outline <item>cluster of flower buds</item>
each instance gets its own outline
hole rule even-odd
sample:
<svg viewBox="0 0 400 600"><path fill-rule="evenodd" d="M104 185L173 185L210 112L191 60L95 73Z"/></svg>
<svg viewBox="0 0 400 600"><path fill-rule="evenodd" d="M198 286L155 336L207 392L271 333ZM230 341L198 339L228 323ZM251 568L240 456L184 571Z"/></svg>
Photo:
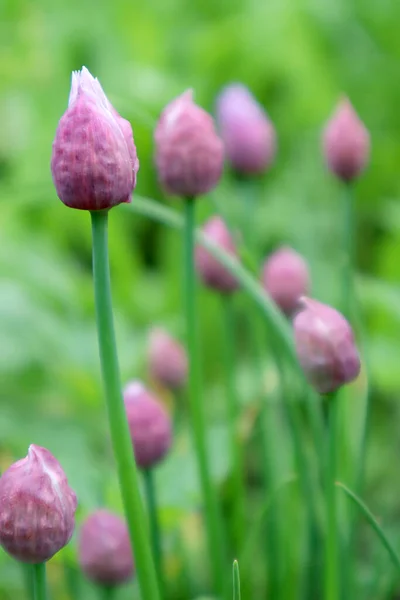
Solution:
<svg viewBox="0 0 400 600"><path fill-rule="evenodd" d="M76 495L70 487L62 467L49 451L36 445L30 445L27 456L10 466L0 478L0 543L9 554L21 562L32 563L40 563L48 560L68 543L74 531L77 500Z"/></svg>
<svg viewBox="0 0 400 600"><path fill-rule="evenodd" d="M167 454L172 442L172 425L171 420L167 412L162 405L146 388L140 381L132 381L125 386L124 393L124 400L128 423L136 460L137 465L142 469L149 469L157 465Z"/></svg>
<svg viewBox="0 0 400 600"><path fill-rule="evenodd" d="M148 362L151 377L160 383L168 389L173 390L181 389L186 383L188 368L188 361L186 352L183 346L176 340L170 336L166 330L159 328L154 328L150 333L148 351Z"/></svg>
<svg viewBox="0 0 400 600"><path fill-rule="evenodd" d="M266 172L273 162L276 151L276 135L274 127L263 109L246 87L240 84L231 84L222 91L217 102L217 119L227 158L236 172L242 175L258 175Z"/></svg>
<svg viewBox="0 0 400 600"><path fill-rule="evenodd" d="M132 578L134 571L134 566L128 530L124 521L118 516L104 509L99 509L88 516L81 527L79 538L79 563L86 576L95 583L102 586L112 587L120 585Z"/></svg>
<svg viewBox="0 0 400 600"><path fill-rule="evenodd" d="M209 250L200 245L196 247L195 259L196 269L201 279L207 287L223 294L229 294L234 292L239 288L239 284L236 278L222 265L220 261L211 254ZM203 232L207 239L230 255L236 257L236 250L234 242L222 218L218 216L214 216L207 221L203 227Z"/></svg>

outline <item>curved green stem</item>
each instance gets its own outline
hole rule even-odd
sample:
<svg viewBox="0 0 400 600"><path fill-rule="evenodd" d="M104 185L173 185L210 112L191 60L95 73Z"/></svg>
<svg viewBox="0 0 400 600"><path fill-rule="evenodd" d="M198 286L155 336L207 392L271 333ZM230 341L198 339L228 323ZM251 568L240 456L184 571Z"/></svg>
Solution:
<svg viewBox="0 0 400 600"><path fill-rule="evenodd" d="M146 469L143 474L149 517L150 530L154 560L159 580L159 587L163 597L164 587L163 566L160 530L157 511L156 491L154 479L154 473L152 469Z"/></svg>
<svg viewBox="0 0 400 600"><path fill-rule="evenodd" d="M235 379L235 361L234 350L236 346L235 339L235 331L236 327L233 303L230 295L224 295L222 298L222 305L225 328L224 334L225 340L225 353L224 351L226 386L227 414L230 442L231 464L231 469L233 486L233 507L234 539L234 550L237 551L242 547L245 527L245 492L243 462L244 464L242 445L240 438L238 429L240 414L240 407Z"/></svg>
<svg viewBox="0 0 400 600"><path fill-rule="evenodd" d="M236 559L233 563L233 600L241 600L240 578L239 567L237 560Z"/></svg>
<svg viewBox="0 0 400 600"><path fill-rule="evenodd" d="M184 251L185 267L185 296L187 331L187 341L189 356L189 399L191 415L193 436L203 497L205 505L205 520L207 532L208 549L216 592L222 597L225 595L226 588L225 567L225 557L222 526L222 521L218 504L218 497L212 481L207 453L206 428L205 418L201 394L200 359L198 348L198 321L196 301L196 290L194 260L195 228L195 199L187 198L185 203Z"/></svg>
<svg viewBox="0 0 400 600"><path fill-rule="evenodd" d="M339 556L338 549L338 521L335 483L337 470L337 453L338 419L339 414L338 395L336 392L329 396L329 447L327 471L326 490L327 523L326 540L325 569L325 600L339 600L340 596L340 583L338 563Z"/></svg>
<svg viewBox="0 0 400 600"><path fill-rule="evenodd" d="M139 481L122 395L114 329L109 268L108 247L108 213L104 211L91 212L93 244L93 270L99 350L112 444L117 467L120 488L132 546L134 552L139 584L143 600L160 600L156 574L152 558L147 532L144 509L139 490Z"/></svg>
<svg viewBox="0 0 400 600"><path fill-rule="evenodd" d="M33 571L33 576L34 600L47 600L47 595L46 572L46 563L40 563L32 565Z"/></svg>
<svg viewBox="0 0 400 600"><path fill-rule="evenodd" d="M362 513L379 538L382 544L387 551L396 569L400 571L400 559L388 538L371 512L361 499L341 482L336 482L336 486L343 490L345 493L352 501Z"/></svg>

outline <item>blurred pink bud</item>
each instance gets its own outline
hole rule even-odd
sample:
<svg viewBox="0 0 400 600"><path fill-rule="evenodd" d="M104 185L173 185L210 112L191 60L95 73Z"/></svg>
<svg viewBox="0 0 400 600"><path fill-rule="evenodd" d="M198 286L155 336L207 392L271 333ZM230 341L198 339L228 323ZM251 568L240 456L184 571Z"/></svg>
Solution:
<svg viewBox="0 0 400 600"><path fill-rule="evenodd" d="M274 127L263 109L246 87L240 84L231 84L222 91L217 102L217 119L224 144L226 155L234 170L243 175L253 175L260 174L268 170L274 160L276 152L276 135Z"/></svg>
<svg viewBox="0 0 400 600"><path fill-rule="evenodd" d="M124 392L124 399L128 422L137 465L143 469L152 468L163 459L169 450L172 442L172 427L171 420L167 412L151 393L146 389L144 385L137 381L133 381L126 386Z"/></svg>
<svg viewBox="0 0 400 600"><path fill-rule="evenodd" d="M339 103L334 114L328 122L323 134L323 151L328 168L339 178L345 181L350 181L359 176L366 166L369 160L370 150L370 137L368 132L364 125L359 118L349 100L345 97Z"/></svg>
<svg viewBox="0 0 400 600"><path fill-rule="evenodd" d="M300 299L300 311L294 319L294 331L296 348L299 361L307 378L319 393L327 393L335 391L343 385L352 381L357 377L360 371L360 359L355 343L351 326L345 318L336 310L315 300L304 297Z"/></svg>
<svg viewBox="0 0 400 600"><path fill-rule="evenodd" d="M188 366L187 356L185 350L181 344L173 338L164 330L159 328L154 328L151 332L149 339L148 358L150 373L153 378L161 383L166 387L173 390L183 387L186 382Z"/></svg>
<svg viewBox="0 0 400 600"><path fill-rule="evenodd" d="M130 124L117 113L108 100L99 82L84 66L80 72L73 72L68 109L60 119L53 144L51 167L54 182L59 198L69 207L86 210L98 210L107 209L124 202L130 202L132 193L136 184L136 177L139 166Z"/></svg>
<svg viewBox="0 0 400 600"><path fill-rule="evenodd" d="M9 554L20 561L28 563L40 563L48 560L68 543L73 533L75 524L74 517L77 505L76 495L68 485L66 476L61 466L49 451L36 445L30 445L27 457L18 461L9 467L0 478L0 543Z"/></svg>
<svg viewBox="0 0 400 600"><path fill-rule="evenodd" d="M202 245L197 245L195 253L195 258L196 268L204 284L214 290L227 294L234 292L239 288L239 284L235 277L206 249ZM210 241L231 255L236 257L236 249L232 238L223 220L218 216L214 216L207 221L203 228L203 232Z"/></svg>
<svg viewBox="0 0 400 600"><path fill-rule="evenodd" d="M116 586L128 581L133 576L134 566L129 535L125 522L118 516L106 510L100 509L92 513L84 522L79 533L79 563L86 576L95 583L106 586Z"/></svg>
<svg viewBox="0 0 400 600"><path fill-rule="evenodd" d="M308 267L306 262L302 256L289 247L283 247L268 257L264 263L262 271L262 284L267 293L287 316L291 316L297 307L299 298L309 293L310 289L310 277Z"/></svg>
<svg viewBox="0 0 400 600"><path fill-rule="evenodd" d="M216 186L221 176L223 168L223 143L216 134L212 117L205 111L193 102L193 92L189 90L170 103L161 114L155 133L156 152L155 159L159 179L161 184L167 193L189 198L207 193Z"/></svg>

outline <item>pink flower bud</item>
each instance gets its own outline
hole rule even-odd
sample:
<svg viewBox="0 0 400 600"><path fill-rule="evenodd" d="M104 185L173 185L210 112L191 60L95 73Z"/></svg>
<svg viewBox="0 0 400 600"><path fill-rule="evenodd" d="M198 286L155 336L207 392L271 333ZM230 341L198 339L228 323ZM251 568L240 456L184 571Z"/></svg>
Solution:
<svg viewBox="0 0 400 600"><path fill-rule="evenodd" d="M170 103L161 114L155 133L156 152L155 159L160 182L167 193L189 198L204 194L216 186L221 176L223 168L223 145L215 131L214 124L211 116L193 102L193 92L189 90Z"/></svg>
<svg viewBox="0 0 400 600"><path fill-rule="evenodd" d="M84 66L81 71L73 73L68 108L60 120L53 145L51 164L53 179L58 195L64 204L73 208L88 210L108 209L123 202L130 202L131 196L136 184L136 177L139 166L130 124L117 113L108 100L98 80L93 77Z"/></svg>
<svg viewBox="0 0 400 600"><path fill-rule="evenodd" d="M161 383L166 387L173 390L183 387L187 378L188 363L186 353L182 345L168 334L165 330L157 328L152 330L149 339L148 358L150 373L153 378Z"/></svg>
<svg viewBox="0 0 400 600"><path fill-rule="evenodd" d="M228 294L236 291L239 287L239 283L231 273L207 250L199 244L196 248L195 258L196 268L201 278L205 285L219 292ZM209 240L231 255L236 256L236 249L232 238L223 220L218 216L214 216L206 222L203 228L203 232Z"/></svg>
<svg viewBox="0 0 400 600"><path fill-rule="evenodd" d="M28 563L40 563L48 560L69 542L75 526L74 517L77 504L76 496L69 486L66 476L61 466L49 451L36 445L30 445L27 457L18 461L9 467L0 478L0 542L4 549L17 560Z"/></svg>
<svg viewBox="0 0 400 600"><path fill-rule="evenodd" d="M310 287L310 277L307 264L303 258L295 251L287 247L283 247L268 257L264 263L261 277L264 288L268 294L287 316L291 316L297 307L299 298L309 293Z"/></svg>
<svg viewBox="0 0 400 600"><path fill-rule="evenodd" d="M106 586L116 586L128 581L133 576L134 566L129 535L125 522L118 516L106 510L100 509L92 513L84 522L79 533L79 563L86 576L95 583Z"/></svg>
<svg viewBox="0 0 400 600"><path fill-rule="evenodd" d="M172 426L170 417L164 408L148 390L139 381L133 381L126 386L124 392L124 399L128 422L137 465L143 469L152 468L164 458L170 448L172 441Z"/></svg>
<svg viewBox="0 0 400 600"><path fill-rule="evenodd" d="M263 109L246 87L240 84L233 84L226 87L219 96L217 104L217 118L227 157L231 163L234 170L243 175L256 175L267 171L274 159L276 151L276 135L274 127Z"/></svg>
<svg viewBox="0 0 400 600"><path fill-rule="evenodd" d="M356 113L349 100L345 97L338 105L334 114L328 122L323 134L323 151L328 168L340 179L346 181L350 181L359 176L366 166L369 160L370 148L370 137L368 132Z"/></svg>
<svg viewBox="0 0 400 600"><path fill-rule="evenodd" d="M351 326L343 316L336 310L315 300L304 297L300 299L301 310L294 319L294 331L296 348L299 361L308 380L320 393L326 393L333 392L343 385L352 381L357 377L360 371L360 359L355 343Z"/></svg>

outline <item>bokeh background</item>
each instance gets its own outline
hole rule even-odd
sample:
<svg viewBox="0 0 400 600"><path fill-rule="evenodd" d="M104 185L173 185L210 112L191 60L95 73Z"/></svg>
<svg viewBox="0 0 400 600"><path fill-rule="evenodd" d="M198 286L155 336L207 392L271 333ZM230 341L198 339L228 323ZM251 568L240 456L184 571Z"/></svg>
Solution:
<svg viewBox="0 0 400 600"><path fill-rule="evenodd" d="M295 246L310 262L315 297L334 304L339 294L339 274L343 258L340 243L342 211L340 188L325 169L320 149L320 131L342 93L347 94L372 135L372 165L356 186L358 291L367 328L372 398L367 466L367 499L400 546L399 457L400 449L400 345L400 176L400 3L387 0L229 0L115 0L103 3L93 0L0 0L0 465L3 470L16 458L24 455L30 442L46 446L59 458L80 498L80 517L102 502L120 509L107 433L100 380L91 279L91 245L89 215L65 208L55 195L49 167L52 142L58 120L67 106L71 71L85 65L100 81L116 109L132 123L140 161L137 194L166 202L157 184L152 158L154 125L164 104L188 88L194 88L197 102L213 113L217 94L223 85L236 80L248 85L267 111L277 130L279 147L276 164L260 184L254 223L258 243L265 255L282 242ZM181 277L182 267L181 241L179 234L121 207L111 213L110 245L117 330L123 379L146 377L145 352L148 329L162 323L183 340ZM184 568L174 557L180 543L179 528L191 556L196 554L198 493L190 442L184 437L156 475L169 550L168 569L178 582ZM227 470L225 422L219 409L221 360L219 337L215 333L220 307L214 296L201 290L201 326L203 349L204 395L210 426L210 443L216 480L223 481ZM23 579L19 565L0 554L0 598L23 598ZM51 564L50 578L59 599L69 597L61 590L63 574L74 568L74 544ZM213 196L224 210L234 212L241 195L228 173ZM251 366L244 353L236 374L244 400L251 394ZM212 201L204 197L199 204L199 223L214 210ZM195 561L201 593L202 557ZM95 592L87 585L86 598Z"/></svg>

